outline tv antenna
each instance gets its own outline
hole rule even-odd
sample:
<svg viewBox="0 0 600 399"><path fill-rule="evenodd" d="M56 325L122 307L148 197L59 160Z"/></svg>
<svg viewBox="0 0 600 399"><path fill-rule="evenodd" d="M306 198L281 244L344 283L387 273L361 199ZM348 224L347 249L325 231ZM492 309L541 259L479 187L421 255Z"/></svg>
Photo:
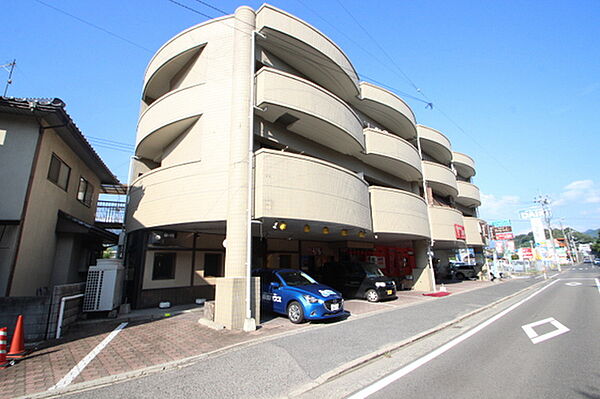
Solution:
<svg viewBox="0 0 600 399"><path fill-rule="evenodd" d="M16 65L16 59L13 59L13 61L7 64L1 65L0 64L0 68L6 69L5 70L9 73L8 77L4 91L3 96L7 95L8 88L11 83L12 85L12 76L14 69Z"/></svg>

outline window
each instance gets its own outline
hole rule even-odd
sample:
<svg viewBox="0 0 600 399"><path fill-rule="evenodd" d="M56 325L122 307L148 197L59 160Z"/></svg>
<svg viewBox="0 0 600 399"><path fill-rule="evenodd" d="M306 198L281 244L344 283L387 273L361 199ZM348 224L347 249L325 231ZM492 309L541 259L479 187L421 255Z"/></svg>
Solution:
<svg viewBox="0 0 600 399"><path fill-rule="evenodd" d="M218 253L205 253L204 258L204 277L223 277L222 254Z"/></svg>
<svg viewBox="0 0 600 399"><path fill-rule="evenodd" d="M48 180L54 183L66 191L67 191L71 168L58 157L54 154L52 154L48 175Z"/></svg>
<svg viewBox="0 0 600 399"><path fill-rule="evenodd" d="M154 254L154 262L152 276L152 280L171 280L175 278L176 253L172 252L172 253L159 252Z"/></svg>
<svg viewBox="0 0 600 399"><path fill-rule="evenodd" d="M291 255L287 254L288 255L279 255L279 267L284 268L290 268L291 266Z"/></svg>
<svg viewBox="0 0 600 399"><path fill-rule="evenodd" d="M90 206L93 195L93 187L87 180L80 176L79 186L77 195L77 199L85 205Z"/></svg>

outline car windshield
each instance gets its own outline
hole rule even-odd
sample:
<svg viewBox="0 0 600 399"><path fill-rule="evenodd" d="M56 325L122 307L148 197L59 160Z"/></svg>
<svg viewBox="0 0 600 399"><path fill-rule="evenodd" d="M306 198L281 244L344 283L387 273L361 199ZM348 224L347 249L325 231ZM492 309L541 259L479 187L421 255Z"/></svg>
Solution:
<svg viewBox="0 0 600 399"><path fill-rule="evenodd" d="M367 278L368 277L379 277L383 276L383 272L379 269L377 265L369 263L363 263L362 266L366 273Z"/></svg>
<svg viewBox="0 0 600 399"><path fill-rule="evenodd" d="M281 272L277 274L282 278L286 285L291 286L300 286L312 284L318 284L315 280L306 274L302 272L288 271L290 272Z"/></svg>

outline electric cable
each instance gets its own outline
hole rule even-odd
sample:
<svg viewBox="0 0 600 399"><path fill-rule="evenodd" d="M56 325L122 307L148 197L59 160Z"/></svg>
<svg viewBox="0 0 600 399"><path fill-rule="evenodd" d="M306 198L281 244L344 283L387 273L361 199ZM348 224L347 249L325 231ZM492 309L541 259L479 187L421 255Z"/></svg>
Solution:
<svg viewBox="0 0 600 399"><path fill-rule="evenodd" d="M50 4L47 3L41 0L33 0L38 3L70 17L79 21L85 24L103 32L120 40L128 43L138 48L148 52L153 53L153 51L147 48L124 37L86 20Z"/></svg>

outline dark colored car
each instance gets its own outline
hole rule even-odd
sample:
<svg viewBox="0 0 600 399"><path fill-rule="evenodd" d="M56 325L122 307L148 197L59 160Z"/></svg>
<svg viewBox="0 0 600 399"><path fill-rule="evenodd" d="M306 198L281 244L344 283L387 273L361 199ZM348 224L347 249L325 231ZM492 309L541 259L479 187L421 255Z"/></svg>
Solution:
<svg viewBox="0 0 600 399"><path fill-rule="evenodd" d="M347 298L362 298L366 299L370 302L375 302L385 299L396 298L396 284L392 278L384 276L380 269L375 264L364 262L332 262L324 265L322 282L333 287L339 291Z"/></svg>
<svg viewBox="0 0 600 399"><path fill-rule="evenodd" d="M281 314L287 315L291 322L297 324L307 320L319 320L343 316L348 314L344 310L342 295L331 288L316 281L302 271L293 269L258 269L253 271L253 275L261 278L261 307L266 310Z"/></svg>
<svg viewBox="0 0 600 399"><path fill-rule="evenodd" d="M449 266L450 275L457 279L461 280L468 279L477 278L477 272L474 265L468 265L463 262L453 262Z"/></svg>

